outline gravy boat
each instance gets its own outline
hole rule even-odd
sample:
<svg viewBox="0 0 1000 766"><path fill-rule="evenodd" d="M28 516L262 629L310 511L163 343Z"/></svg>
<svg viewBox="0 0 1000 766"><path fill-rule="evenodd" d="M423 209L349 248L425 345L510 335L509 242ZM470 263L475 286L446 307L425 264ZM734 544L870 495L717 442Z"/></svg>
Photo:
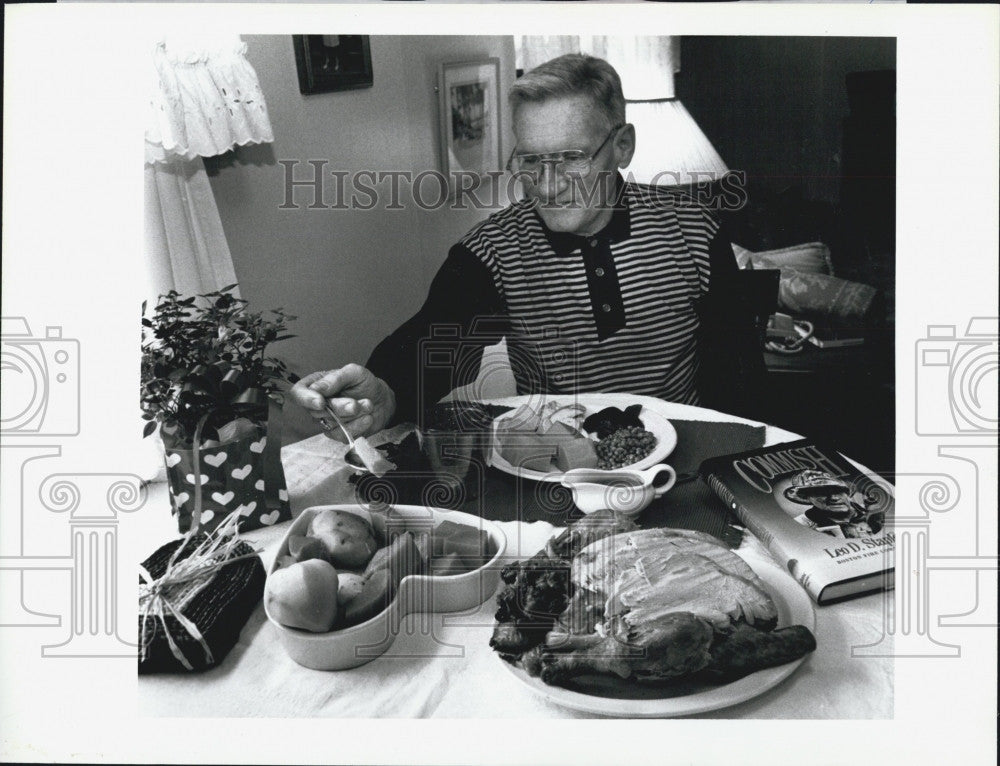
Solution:
<svg viewBox="0 0 1000 766"><path fill-rule="evenodd" d="M625 469L603 470L582 468L569 470L562 477L561 484L571 490L575 505L586 515L605 508L625 516L636 516L655 499L660 497L673 487L676 481L676 473L670 465L660 464L644 470Z"/></svg>

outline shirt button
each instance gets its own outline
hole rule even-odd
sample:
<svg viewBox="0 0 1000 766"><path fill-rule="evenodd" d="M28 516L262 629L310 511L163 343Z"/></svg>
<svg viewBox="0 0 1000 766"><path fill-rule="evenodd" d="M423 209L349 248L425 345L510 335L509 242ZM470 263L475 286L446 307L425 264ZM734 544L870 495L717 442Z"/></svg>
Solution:
<svg viewBox="0 0 1000 766"><path fill-rule="evenodd" d="M604 269L600 267L596 267L595 272L596 276L601 277L605 274Z"/></svg>
<svg viewBox="0 0 1000 766"><path fill-rule="evenodd" d="M606 303L602 305L602 310L606 313L610 313L611 311L611 306Z"/></svg>
<svg viewBox="0 0 1000 766"><path fill-rule="evenodd" d="M596 247L598 243L597 238L593 238L589 240L589 243L591 247Z"/></svg>

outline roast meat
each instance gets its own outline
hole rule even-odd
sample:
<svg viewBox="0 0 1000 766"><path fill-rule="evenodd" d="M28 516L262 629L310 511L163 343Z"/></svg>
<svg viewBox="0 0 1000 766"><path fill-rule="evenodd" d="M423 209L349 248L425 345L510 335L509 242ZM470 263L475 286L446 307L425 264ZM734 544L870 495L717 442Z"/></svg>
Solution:
<svg viewBox="0 0 1000 766"><path fill-rule="evenodd" d="M601 594L606 604L605 620L621 615L629 626L637 626L654 621L661 615L677 612L689 612L707 621L715 628L721 630L740 620L761 628L773 628L777 621L777 610L759 578L743 560L707 534L684 530L657 528L630 532L603 539L585 547L573 560L571 578L576 587Z"/></svg>
<svg viewBox="0 0 1000 766"><path fill-rule="evenodd" d="M804 625L775 629L779 614L762 581L746 562L709 535L692 531L661 528L638 530L633 523L610 512L600 512L570 526L532 559L505 569L502 574L506 586L498 597L497 624L490 644L503 657L550 684L569 685L581 676L607 675L644 682L659 682L689 679L718 683L731 681L761 669L796 660L815 648L815 638Z"/></svg>

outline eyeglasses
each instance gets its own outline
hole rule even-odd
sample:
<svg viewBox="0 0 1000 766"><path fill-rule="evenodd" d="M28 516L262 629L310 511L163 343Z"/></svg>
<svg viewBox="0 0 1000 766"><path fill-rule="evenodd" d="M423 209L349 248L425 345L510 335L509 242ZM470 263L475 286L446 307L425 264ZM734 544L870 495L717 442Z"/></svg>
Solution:
<svg viewBox="0 0 1000 766"><path fill-rule="evenodd" d="M620 124L615 126L596 150L590 154L578 149L572 149L540 154L512 154L506 165L508 171L514 173L521 173L530 177L532 181L537 183L541 177L543 169L546 164L550 165L552 170L567 176L583 177L591 171L594 159L598 156L608 143L625 124Z"/></svg>

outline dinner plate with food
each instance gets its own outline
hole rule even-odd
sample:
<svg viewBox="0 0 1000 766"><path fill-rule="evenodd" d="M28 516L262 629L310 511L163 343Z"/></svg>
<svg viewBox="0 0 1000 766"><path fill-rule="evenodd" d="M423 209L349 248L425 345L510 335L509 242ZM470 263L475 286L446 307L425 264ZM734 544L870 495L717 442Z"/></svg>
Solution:
<svg viewBox="0 0 1000 766"><path fill-rule="evenodd" d="M493 404L512 408L493 420L488 463L501 471L530 480L558 482L566 471L577 469L615 470L621 468L641 470L658 464L671 454L677 443L676 431L667 419L657 411L627 395L527 395L491 400Z"/></svg>
<svg viewBox="0 0 1000 766"><path fill-rule="evenodd" d="M602 510L574 523L531 559L504 568L491 646L508 670L524 685L552 703L587 713L623 717L668 717L698 714L731 706L764 694L795 672L815 646L815 616L809 597L786 572L762 558L742 557L708 534L667 528L639 529L630 519Z"/></svg>

